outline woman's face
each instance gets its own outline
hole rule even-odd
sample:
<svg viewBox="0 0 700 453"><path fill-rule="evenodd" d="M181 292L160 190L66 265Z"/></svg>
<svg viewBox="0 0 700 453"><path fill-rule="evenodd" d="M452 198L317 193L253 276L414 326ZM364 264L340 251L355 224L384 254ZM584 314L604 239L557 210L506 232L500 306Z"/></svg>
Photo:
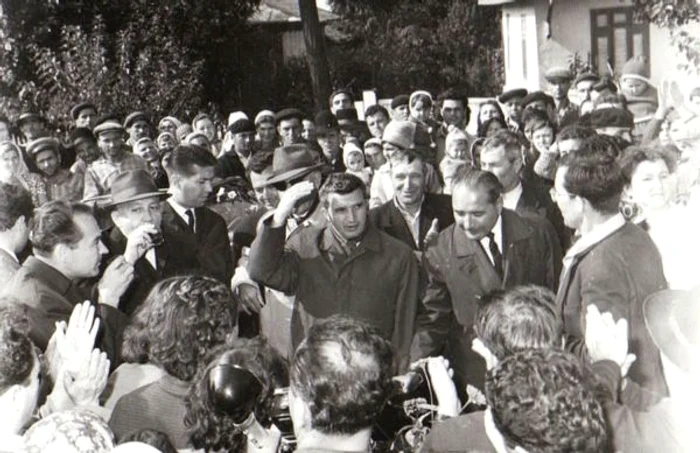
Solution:
<svg viewBox="0 0 700 453"><path fill-rule="evenodd" d="M424 101L418 100L413 105L411 108L411 114L415 119L419 121L424 122L429 118L429 107L422 102Z"/></svg>
<svg viewBox="0 0 700 453"><path fill-rule="evenodd" d="M496 121L495 121L490 124L489 125L486 131L486 137L490 137L501 131L506 129L501 125L501 124Z"/></svg>
<svg viewBox="0 0 700 453"><path fill-rule="evenodd" d="M491 104L482 104L479 115L482 124L492 118L500 117L501 115L498 109L495 105Z"/></svg>
<svg viewBox="0 0 700 453"><path fill-rule="evenodd" d="M638 205L645 211L657 211L666 208L670 203L672 196L672 185L670 172L665 162L661 159L652 161L644 161L639 164L632 175L630 183L626 189L627 194L630 200Z"/></svg>
<svg viewBox="0 0 700 453"><path fill-rule="evenodd" d="M16 150L8 145L0 147L0 175L5 178L11 176L15 175L19 165L19 156Z"/></svg>
<svg viewBox="0 0 700 453"><path fill-rule="evenodd" d="M531 142L540 153L547 151L553 142L554 138L553 130L549 127L541 127L533 132Z"/></svg>

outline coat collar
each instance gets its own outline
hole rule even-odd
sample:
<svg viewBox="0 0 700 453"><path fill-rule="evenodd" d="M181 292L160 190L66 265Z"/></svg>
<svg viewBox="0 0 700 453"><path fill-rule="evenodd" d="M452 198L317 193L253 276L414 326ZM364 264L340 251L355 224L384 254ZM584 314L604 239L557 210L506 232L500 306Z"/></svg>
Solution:
<svg viewBox="0 0 700 453"><path fill-rule="evenodd" d="M366 231L358 246L358 249L364 249L376 252L380 252L382 248L381 245L381 240L380 231L371 225L368 219ZM322 231L319 240L319 249L325 251L329 250L336 239L328 224Z"/></svg>
<svg viewBox="0 0 700 453"><path fill-rule="evenodd" d="M505 257L509 245L521 241L525 240L530 237L531 233L529 226L514 212L507 209L503 209L501 215L501 220L503 236L502 235L503 248L502 252ZM459 257L469 256L474 254L480 246L478 241L474 240L468 239L463 231L455 224L453 230L453 244L455 255Z"/></svg>
<svg viewBox="0 0 700 453"><path fill-rule="evenodd" d="M67 293L72 283L70 279L69 279L57 269L34 256L29 256L23 265L30 273L40 277L40 278L45 284L53 289L58 293L63 295Z"/></svg>

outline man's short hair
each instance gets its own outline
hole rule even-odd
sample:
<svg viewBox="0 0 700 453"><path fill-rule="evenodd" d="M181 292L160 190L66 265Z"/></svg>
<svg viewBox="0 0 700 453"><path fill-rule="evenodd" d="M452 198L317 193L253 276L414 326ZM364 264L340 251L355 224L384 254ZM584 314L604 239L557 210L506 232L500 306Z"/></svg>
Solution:
<svg viewBox="0 0 700 453"><path fill-rule="evenodd" d="M129 361L140 362L147 361L156 364L172 376L183 381L189 382L207 358L212 348L224 344L236 325L237 304L227 286L212 278L197 276L182 276L169 278L158 282L150 292L143 304L137 309L124 333L124 352Z"/></svg>
<svg viewBox="0 0 700 453"><path fill-rule="evenodd" d="M461 186L471 189L484 191L487 195L489 202L493 204L500 198L503 190L503 186L498 179L493 173L467 166L465 166L457 171L452 184L453 193Z"/></svg>
<svg viewBox="0 0 700 453"><path fill-rule="evenodd" d="M555 310L555 295L546 288L534 285L528 285L514 288L508 291L497 291L482 300L483 304L478 308L474 322L475 332L484 344L499 360L526 349L559 348L562 343L563 327L560 319Z"/></svg>
<svg viewBox="0 0 700 453"><path fill-rule="evenodd" d="M547 349L529 349L507 357L487 374L485 387L487 400L496 427L503 437L510 450L519 447L531 452L546 453L574 452L581 453L595 453L606 451L608 444L605 419L603 409L595 396L594 375L575 357L561 350Z"/></svg>
<svg viewBox="0 0 700 453"><path fill-rule="evenodd" d="M34 212L30 236L34 252L41 256L47 256L51 254L57 245L62 244L72 246L78 243L83 237L81 229L75 222L75 216L79 214L94 217L93 209L88 206L80 203L69 204L63 201L51 201L37 208Z"/></svg>
<svg viewBox="0 0 700 453"><path fill-rule="evenodd" d="M386 119L390 119L390 116L388 111L384 107L379 104L374 104L367 107L367 108L364 113L365 118L367 118L371 116L373 116L379 113L385 116Z"/></svg>
<svg viewBox="0 0 700 453"><path fill-rule="evenodd" d="M509 130L502 130L485 140L482 148L482 152L503 147L505 151L506 156L510 162L514 162L517 160L522 160L522 142L520 136L516 133Z"/></svg>
<svg viewBox="0 0 700 453"><path fill-rule="evenodd" d="M566 167L567 171L564 180L564 187L568 193L579 196L588 201L596 211L607 214L613 214L618 212L621 193L625 184L625 180L617 160L619 150L613 141L601 136L595 135L585 140L580 150L575 153L570 153L562 157L559 163L559 167Z"/></svg>
<svg viewBox="0 0 700 453"><path fill-rule="evenodd" d="M596 134L595 130L592 129L583 125L578 124L574 123L566 126L561 129L558 133L556 137L556 141L573 140L584 140Z"/></svg>
<svg viewBox="0 0 700 453"><path fill-rule="evenodd" d="M663 161L667 166L669 173L673 173L676 169L676 162L667 149L661 147L641 146L631 146L623 150L618 161L626 184L629 184L637 168L642 162L651 161Z"/></svg>
<svg viewBox="0 0 700 453"><path fill-rule="evenodd" d="M195 165L201 167L215 167L217 164L217 159L212 155L210 151L199 146L189 145L178 145L172 151L167 162L166 169L170 174L176 174L186 176L190 176L194 174L193 168Z"/></svg>
<svg viewBox="0 0 700 453"><path fill-rule="evenodd" d="M552 120L547 113L536 109L528 109L523 115L523 130L525 134L535 133L535 131L548 126L556 137L557 132L555 123Z"/></svg>
<svg viewBox="0 0 700 453"><path fill-rule="evenodd" d="M328 207L329 196L332 194L338 194L343 195L352 193L359 189L366 192L366 187L363 181L356 176L352 174L341 172L330 174L319 191L320 199L324 207Z"/></svg>
<svg viewBox="0 0 700 453"><path fill-rule="evenodd" d="M205 113L198 113L194 118L192 122L192 126L194 129L196 125L199 121L207 119L213 122L212 118L209 114Z"/></svg>
<svg viewBox="0 0 700 453"><path fill-rule="evenodd" d="M444 91L440 93L438 97L438 101L441 105L446 100L453 100L461 102L463 107L466 109L468 108L468 97L462 92L454 88L449 88Z"/></svg>
<svg viewBox="0 0 700 453"><path fill-rule="evenodd" d="M334 90L331 94L328 99L329 106L331 106L332 108L333 100L337 95L343 94L347 95L353 102L353 95L350 89L348 88L341 88Z"/></svg>
<svg viewBox="0 0 700 453"><path fill-rule="evenodd" d="M377 328L359 320L335 316L317 322L311 326L305 339L296 350L290 372L291 388L308 405L311 415L311 428L326 434L350 435L371 427L381 412L387 399L391 381L392 355L391 345L381 334Z"/></svg>
<svg viewBox="0 0 700 453"><path fill-rule="evenodd" d="M6 231L12 228L20 217L23 216L28 225L31 220L34 208L31 195L27 190L17 185L12 184L0 183L0 231Z"/></svg>
<svg viewBox="0 0 700 453"><path fill-rule="evenodd" d="M0 308L0 394L13 385L24 384L28 379L35 365L33 357L33 345L26 332L20 328L29 324L26 314L11 306ZM16 301L6 300L14 304Z"/></svg>
<svg viewBox="0 0 700 453"><path fill-rule="evenodd" d="M274 153L270 151L258 151L252 155L248 163L248 168L251 172L260 174L261 173L268 168L272 166Z"/></svg>

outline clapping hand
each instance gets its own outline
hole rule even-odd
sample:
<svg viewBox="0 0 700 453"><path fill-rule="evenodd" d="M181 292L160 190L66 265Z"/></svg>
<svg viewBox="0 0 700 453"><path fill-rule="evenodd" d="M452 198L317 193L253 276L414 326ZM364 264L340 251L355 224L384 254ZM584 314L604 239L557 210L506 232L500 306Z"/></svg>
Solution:
<svg viewBox="0 0 700 453"><path fill-rule="evenodd" d="M628 324L626 319L622 318L615 322L610 312L601 313L596 305L590 304L587 309L585 339L590 358L592 363L603 360L610 360L618 364L621 370L621 376L624 378L635 360L637 356L628 353L629 348L628 337Z"/></svg>
<svg viewBox="0 0 700 453"><path fill-rule="evenodd" d="M56 329L50 340L47 349L47 356L49 363L51 375L56 382L60 370L67 370L75 374L80 368L93 349L100 326L100 320L95 317L95 307L88 300L75 306L68 322L62 321L56 323Z"/></svg>
<svg viewBox="0 0 700 453"><path fill-rule="evenodd" d="M461 403L457 394L456 388L452 379L453 371L450 367L449 361L441 356L428 358L426 366L431 383L437 397L438 403L438 413L446 416L453 417L459 415L461 408Z"/></svg>
<svg viewBox="0 0 700 453"><path fill-rule="evenodd" d="M98 398L106 386L109 373L110 363L106 354L98 349L93 349L86 359L76 371L66 369L57 382L57 388L62 382L63 387L73 403L77 406L92 405L98 405Z"/></svg>

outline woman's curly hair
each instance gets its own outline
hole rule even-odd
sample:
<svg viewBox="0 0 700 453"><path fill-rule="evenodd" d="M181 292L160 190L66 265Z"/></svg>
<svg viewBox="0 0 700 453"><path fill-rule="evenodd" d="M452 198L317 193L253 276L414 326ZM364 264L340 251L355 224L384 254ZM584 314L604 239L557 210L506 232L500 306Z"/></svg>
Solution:
<svg viewBox="0 0 700 453"><path fill-rule="evenodd" d="M195 276L185 276L166 279L155 285L142 305L138 308L124 334L123 355L128 361L140 363L150 362L161 367L169 374L183 381L191 381L211 349L225 343L228 337L234 332L236 325L237 306L228 287L212 278Z"/></svg>
<svg viewBox="0 0 700 453"><path fill-rule="evenodd" d="M283 358L261 337L251 339L239 338L231 340L227 345L219 347L209 355L210 359L207 365L201 368L192 382L186 401L186 413L184 421L189 433L192 445L196 448L202 448L206 451L245 451L246 438L242 431L235 427L232 417L216 410L209 394L209 374L220 362L225 355L225 363L234 364L251 372L262 383L263 388L255 408L256 419L265 426L269 426L272 404L272 396L276 388L288 387L289 379L287 365Z"/></svg>

